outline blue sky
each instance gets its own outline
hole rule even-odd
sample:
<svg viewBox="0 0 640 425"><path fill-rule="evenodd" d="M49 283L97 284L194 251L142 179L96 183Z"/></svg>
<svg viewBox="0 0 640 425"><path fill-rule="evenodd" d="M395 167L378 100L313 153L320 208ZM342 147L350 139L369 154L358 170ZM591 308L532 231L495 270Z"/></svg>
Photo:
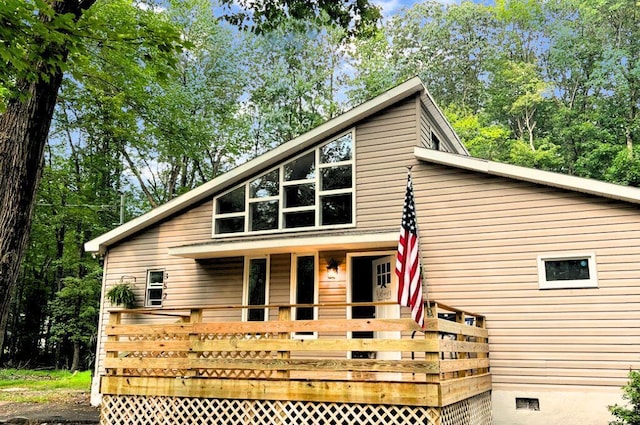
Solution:
<svg viewBox="0 0 640 425"><path fill-rule="evenodd" d="M373 0L373 3L381 7L384 18L386 19L400 11L404 7L409 7L419 1L413 0ZM443 2L449 3L452 1L442 0L440 1Z"/></svg>
<svg viewBox="0 0 640 425"><path fill-rule="evenodd" d="M402 8L406 8L410 7L414 4L422 2L424 0L372 0L372 4L373 3L381 7L383 16L386 19L398 13ZM435 0L439 3L446 4L450 4L459 3L464 0ZM492 0L472 0L476 3L492 4L495 2Z"/></svg>

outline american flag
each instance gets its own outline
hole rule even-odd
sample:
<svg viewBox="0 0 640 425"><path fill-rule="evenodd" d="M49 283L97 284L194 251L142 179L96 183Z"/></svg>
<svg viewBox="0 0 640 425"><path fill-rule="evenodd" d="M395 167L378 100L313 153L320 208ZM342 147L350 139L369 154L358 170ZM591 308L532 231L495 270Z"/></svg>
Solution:
<svg viewBox="0 0 640 425"><path fill-rule="evenodd" d="M411 176L409 172L407 184L398 248L396 267L396 273L399 279L398 286L398 301L400 305L407 306L411 308L412 317L422 329L424 326L424 304L422 290L421 268L419 254L419 242L414 199Z"/></svg>

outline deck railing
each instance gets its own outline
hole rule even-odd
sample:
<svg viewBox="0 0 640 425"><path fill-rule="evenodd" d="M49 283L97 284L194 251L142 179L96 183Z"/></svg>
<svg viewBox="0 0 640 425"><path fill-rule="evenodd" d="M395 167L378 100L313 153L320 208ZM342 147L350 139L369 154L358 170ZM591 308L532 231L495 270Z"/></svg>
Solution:
<svg viewBox="0 0 640 425"><path fill-rule="evenodd" d="M418 406L445 406L491 390L485 317L431 302L424 329L420 329L411 319L341 319L291 320L292 308L318 307L321 318L326 307L330 309L378 305L374 303L351 303L347 304L284 305L258 306L278 310L278 319L260 322L210 322L203 320L211 310L248 308L244 306L233 306L169 310L113 310L106 332L104 369L101 387L102 394L273 400L301 400ZM172 323L146 323L135 318L141 315L168 316ZM364 333L373 333L373 338L347 338Z"/></svg>

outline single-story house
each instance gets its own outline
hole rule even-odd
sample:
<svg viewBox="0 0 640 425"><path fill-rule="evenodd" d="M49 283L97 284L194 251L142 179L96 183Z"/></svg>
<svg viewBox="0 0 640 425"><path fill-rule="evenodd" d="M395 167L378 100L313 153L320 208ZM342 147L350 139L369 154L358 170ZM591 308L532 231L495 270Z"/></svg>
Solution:
<svg viewBox="0 0 640 425"><path fill-rule="evenodd" d="M102 414L112 422L131 420L146 424L204 415L203 423L400 423L457 424L602 424L611 419L606 406L620 402L628 371L640 366L640 189L471 158L420 79L414 78L298 137L87 243L85 249L105 258L93 401L103 400ZM425 329L416 328L408 309L394 304L395 260L409 166L413 182L428 311ZM136 310L112 306L104 294L121 281L130 283L137 300Z"/></svg>

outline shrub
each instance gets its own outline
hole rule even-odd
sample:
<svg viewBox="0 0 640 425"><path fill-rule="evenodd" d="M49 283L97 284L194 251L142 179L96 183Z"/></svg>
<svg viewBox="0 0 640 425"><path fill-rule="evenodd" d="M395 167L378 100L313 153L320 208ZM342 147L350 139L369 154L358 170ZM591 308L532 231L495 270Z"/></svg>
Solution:
<svg viewBox="0 0 640 425"><path fill-rule="evenodd" d="M610 422L610 425L640 425L640 371L635 371L631 370L629 374L629 383L623 387L623 399L628 401L627 406L621 406L617 404L609 407L609 410L617 420Z"/></svg>

